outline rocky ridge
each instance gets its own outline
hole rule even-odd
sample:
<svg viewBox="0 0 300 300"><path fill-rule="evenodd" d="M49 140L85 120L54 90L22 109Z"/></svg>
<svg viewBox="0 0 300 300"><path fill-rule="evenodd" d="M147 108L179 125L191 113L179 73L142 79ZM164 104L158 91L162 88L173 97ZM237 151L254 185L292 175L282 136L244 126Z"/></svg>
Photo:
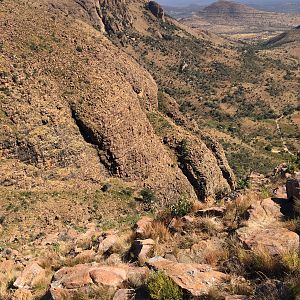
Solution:
<svg viewBox="0 0 300 300"><path fill-rule="evenodd" d="M78 4L72 0L53 4L47 15L44 8L37 8L37 3L32 4L25 2L28 7L24 13L19 13L23 4L12 3L2 6L3 45L2 49L1 92L1 143L3 172L1 176L2 185L29 188L96 185L110 176L116 176L128 181L135 181L154 190L162 202L175 201L183 194L190 195L191 199L196 199L194 188L155 134L146 116L146 112L156 111L158 106L157 97L157 87L153 78L132 59L114 46L99 32L81 20L66 15L63 9L83 8L88 10L90 2ZM194 140L195 147L200 144L202 149L200 167L206 165L204 175L212 186L204 191L203 198L217 195L220 189L224 193L230 192L230 188L226 180L217 183L212 177L222 178L222 172L214 155L201 141ZM119 18L123 20L127 10L106 3L106 13L112 9L111 14L120 13ZM34 28L28 20L35 17L34 10L46 15L44 20L37 20ZM223 160L226 160L224 153L217 151ZM14 16L8 12L11 8L16 12ZM15 35L14 39L7 43L11 34ZM225 163L227 170L231 172L229 166ZM26 40L23 34L26 30L27 34ZM112 19L119 24L117 17ZM40 38L39 32L45 36ZM120 0L120 6L125 4ZM199 176L196 180L202 181Z"/></svg>

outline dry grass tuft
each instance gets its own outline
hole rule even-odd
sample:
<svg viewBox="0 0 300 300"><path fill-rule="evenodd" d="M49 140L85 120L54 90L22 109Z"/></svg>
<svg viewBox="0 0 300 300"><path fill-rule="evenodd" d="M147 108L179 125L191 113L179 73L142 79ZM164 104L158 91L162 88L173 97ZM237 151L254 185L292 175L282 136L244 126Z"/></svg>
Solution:
<svg viewBox="0 0 300 300"><path fill-rule="evenodd" d="M253 272L257 272L265 274L267 276L272 276L277 274L281 272L282 267L281 265L280 258L276 256L272 256L269 252L264 249L258 249L254 251L250 250L246 250L242 248L240 248L237 253L239 261L242 263L246 270L253 273Z"/></svg>
<svg viewBox="0 0 300 300"><path fill-rule="evenodd" d="M236 200L229 202L226 207L226 212L224 218L225 221L235 227L243 220L245 219L247 211L251 205L251 204L260 200L261 200L261 198L259 194L255 192L251 191L246 191L248 192L244 194L239 196Z"/></svg>
<svg viewBox="0 0 300 300"><path fill-rule="evenodd" d="M196 222L195 227L199 228L202 232L206 233L211 236L215 236L217 233L222 232L224 228L221 220L211 217L199 217Z"/></svg>
<svg viewBox="0 0 300 300"><path fill-rule="evenodd" d="M170 232L164 223L160 221L154 221L146 227L144 235L145 239L150 238L158 242L158 241L165 242L171 239L171 234Z"/></svg>
<svg viewBox="0 0 300 300"><path fill-rule="evenodd" d="M281 260L283 265L285 269L292 272L296 271L300 271L300 257L299 253L295 252L288 252L283 254L282 253Z"/></svg>

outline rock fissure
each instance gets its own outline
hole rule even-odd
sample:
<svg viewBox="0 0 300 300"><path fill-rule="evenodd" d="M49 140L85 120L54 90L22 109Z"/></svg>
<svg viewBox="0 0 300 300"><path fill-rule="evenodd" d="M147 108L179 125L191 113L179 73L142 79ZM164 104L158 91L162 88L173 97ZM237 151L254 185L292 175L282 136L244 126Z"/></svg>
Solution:
<svg viewBox="0 0 300 300"><path fill-rule="evenodd" d="M118 174L118 171L119 167L116 159L113 154L105 145L104 139L98 135L97 135L82 121L77 113L74 108L71 108L71 111L72 117L75 123L79 130L81 135L85 141L95 147L98 153L99 159L100 161L106 168L111 174Z"/></svg>
<svg viewBox="0 0 300 300"><path fill-rule="evenodd" d="M204 178L203 174L201 174L196 170L191 161L188 160L183 156L178 155L178 160L179 166L182 171L182 172L192 186L197 196L200 201L204 201L206 193L205 192L206 182ZM203 178L203 180L199 180L199 178ZM194 175L197 174L196 176Z"/></svg>

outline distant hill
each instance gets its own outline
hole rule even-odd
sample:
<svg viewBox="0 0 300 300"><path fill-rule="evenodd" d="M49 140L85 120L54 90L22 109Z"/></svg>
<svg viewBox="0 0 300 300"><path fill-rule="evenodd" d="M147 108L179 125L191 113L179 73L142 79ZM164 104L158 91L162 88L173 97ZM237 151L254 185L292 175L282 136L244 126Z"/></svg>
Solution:
<svg viewBox="0 0 300 300"><path fill-rule="evenodd" d="M258 12L257 11L257 10L253 8L246 5L230 1L221 0L216 2L215 2L204 8L202 12L206 14L223 14L231 16L243 14L254 13Z"/></svg>
<svg viewBox="0 0 300 300"><path fill-rule="evenodd" d="M291 43L300 42L300 25L290 30L282 33L266 42L265 46L272 47L280 46L282 45Z"/></svg>

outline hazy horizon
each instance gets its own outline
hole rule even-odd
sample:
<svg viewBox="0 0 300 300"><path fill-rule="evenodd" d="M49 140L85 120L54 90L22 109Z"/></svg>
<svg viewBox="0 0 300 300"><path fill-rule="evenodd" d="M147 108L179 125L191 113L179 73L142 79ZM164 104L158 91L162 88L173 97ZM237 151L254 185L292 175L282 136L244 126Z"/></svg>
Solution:
<svg viewBox="0 0 300 300"><path fill-rule="evenodd" d="M218 1L216 0L158 0L156 1L163 5L176 6L187 6L193 4L203 5L207 5L211 3ZM290 3L299 3L300 5L300 0L292 0L290 1L278 0L234 0L232 1L237 2L243 3L263 6L264 5L279 4L283 4L287 5Z"/></svg>

